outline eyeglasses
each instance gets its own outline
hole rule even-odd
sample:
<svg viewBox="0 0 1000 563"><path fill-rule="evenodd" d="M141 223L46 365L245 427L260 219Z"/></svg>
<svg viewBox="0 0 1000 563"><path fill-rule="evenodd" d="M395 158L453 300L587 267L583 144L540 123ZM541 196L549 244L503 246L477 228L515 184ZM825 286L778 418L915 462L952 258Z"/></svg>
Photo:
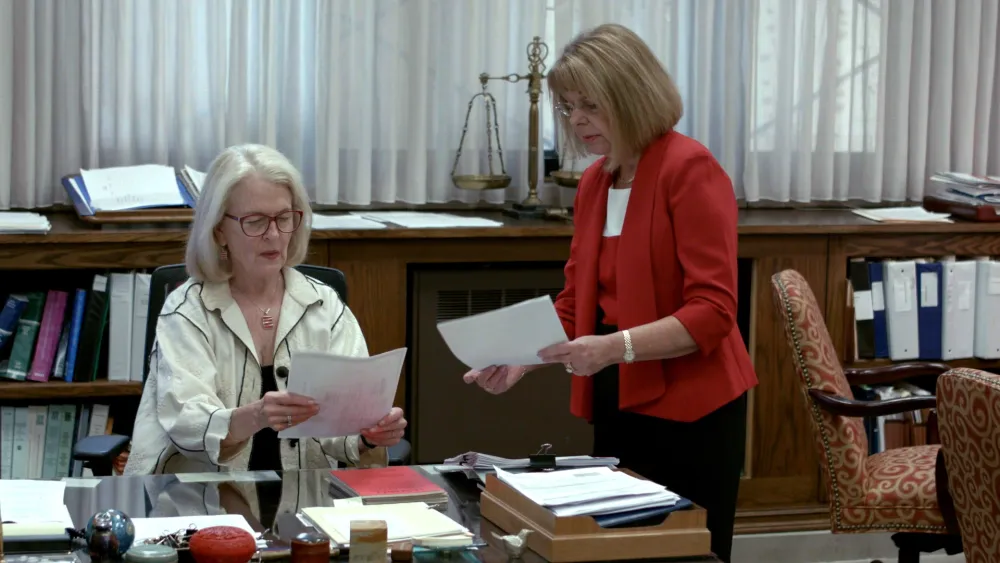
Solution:
<svg viewBox="0 0 1000 563"><path fill-rule="evenodd" d="M559 113L565 117L571 117L573 111L577 107L570 104L561 102L554 105L555 108ZM589 102L585 102L580 105L579 109L586 115L593 115L597 113L599 109L596 104Z"/></svg>
<svg viewBox="0 0 1000 563"><path fill-rule="evenodd" d="M251 237L256 237L263 236L268 230L273 221L279 231L285 233L291 233L297 230L300 226L303 214L302 210L286 210L274 216L270 216L265 214L250 214L240 217L234 216L226 213L225 216L238 222L245 235Z"/></svg>

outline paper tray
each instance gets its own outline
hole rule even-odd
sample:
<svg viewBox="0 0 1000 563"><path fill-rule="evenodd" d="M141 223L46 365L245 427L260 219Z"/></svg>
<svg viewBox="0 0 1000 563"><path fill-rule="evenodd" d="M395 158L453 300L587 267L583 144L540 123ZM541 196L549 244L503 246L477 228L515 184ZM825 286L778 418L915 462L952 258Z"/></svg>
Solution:
<svg viewBox="0 0 1000 563"><path fill-rule="evenodd" d="M480 500L482 516L510 535L525 529L534 531L527 536L528 547L544 559L553 563L681 557L711 556L710 533L706 527L706 511L695 504L690 508L669 513L661 524L645 527L601 528L591 516L557 517L552 511L535 503L503 482L494 475L489 474Z"/></svg>

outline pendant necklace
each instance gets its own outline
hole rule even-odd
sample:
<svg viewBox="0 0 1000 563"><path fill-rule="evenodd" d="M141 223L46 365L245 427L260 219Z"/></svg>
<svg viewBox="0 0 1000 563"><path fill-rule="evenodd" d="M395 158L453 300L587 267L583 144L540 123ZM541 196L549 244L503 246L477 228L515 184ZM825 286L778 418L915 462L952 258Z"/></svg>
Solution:
<svg viewBox="0 0 1000 563"><path fill-rule="evenodd" d="M250 299L248 295L237 289L237 291L245 296L262 314L261 321L261 326L266 330L270 330L274 328L274 320L270 313L271 308L269 307L265 309L256 304L253 300ZM277 292L277 286L274 291Z"/></svg>

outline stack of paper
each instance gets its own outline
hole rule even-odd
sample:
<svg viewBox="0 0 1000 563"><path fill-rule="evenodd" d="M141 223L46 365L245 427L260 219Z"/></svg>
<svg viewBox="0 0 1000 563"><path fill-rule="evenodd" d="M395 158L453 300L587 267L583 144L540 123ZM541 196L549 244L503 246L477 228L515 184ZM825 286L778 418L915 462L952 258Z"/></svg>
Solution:
<svg viewBox="0 0 1000 563"><path fill-rule="evenodd" d="M62 481L10 479L2 479L0 483L0 516L2 516L4 531L8 538L63 533L67 527L72 528L74 523L64 502L66 483Z"/></svg>
<svg viewBox="0 0 1000 563"><path fill-rule="evenodd" d="M380 520L386 522L389 542L405 541L427 538L451 539L461 544L471 543L472 535L468 529L446 515L421 502L374 505L354 505L348 504L331 507L312 507L302 509L302 515L332 539L345 547L349 546L351 520Z"/></svg>
<svg viewBox="0 0 1000 563"><path fill-rule="evenodd" d="M340 215L324 215L313 213L312 230L356 230L385 229L388 227L383 223L367 219L361 216L348 214Z"/></svg>
<svg viewBox="0 0 1000 563"><path fill-rule="evenodd" d="M33 212L9 212L0 212L0 233L7 234L44 234L50 232L51 226L48 218L43 215Z"/></svg>
<svg viewBox="0 0 1000 563"><path fill-rule="evenodd" d="M444 213L439 213L419 211L367 211L365 212L352 212L352 214L374 221L391 223L406 228L461 228L484 227L502 227L502 222L479 217L473 217Z"/></svg>
<svg viewBox="0 0 1000 563"><path fill-rule="evenodd" d="M515 474L496 468L498 478L535 503L548 508L558 516L603 515L634 510L674 506L680 499L678 495L653 482L633 477L623 472L615 471L607 467L524 473Z"/></svg>
<svg viewBox="0 0 1000 563"><path fill-rule="evenodd" d="M511 469L526 468L530 466L530 458L512 459L474 452L468 452L445 460L443 465L451 465L480 470L498 467L505 469ZM581 467L616 466L619 462L619 458L607 457L596 457L585 455L579 456L559 456L555 458L557 467Z"/></svg>
<svg viewBox="0 0 1000 563"><path fill-rule="evenodd" d="M939 213L927 211L922 207L900 207L873 209L856 209L852 210L853 213L874 221L887 223L912 222L938 222L949 223L953 222L950 218L950 213Z"/></svg>

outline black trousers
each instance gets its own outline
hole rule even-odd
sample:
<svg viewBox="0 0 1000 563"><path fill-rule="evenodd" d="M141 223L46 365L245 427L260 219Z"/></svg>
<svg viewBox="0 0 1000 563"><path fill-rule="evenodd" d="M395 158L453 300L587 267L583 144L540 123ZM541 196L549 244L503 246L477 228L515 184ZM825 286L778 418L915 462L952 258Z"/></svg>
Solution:
<svg viewBox="0 0 1000 563"><path fill-rule="evenodd" d="M730 562L737 497L745 455L747 399L746 393L697 421L679 422L618 410L618 368L617 363L594 375L594 455L618 457L623 467L657 483L707 510L707 526L711 534L712 552L723 561ZM610 334L617 331L616 327L599 325L598 334Z"/></svg>

